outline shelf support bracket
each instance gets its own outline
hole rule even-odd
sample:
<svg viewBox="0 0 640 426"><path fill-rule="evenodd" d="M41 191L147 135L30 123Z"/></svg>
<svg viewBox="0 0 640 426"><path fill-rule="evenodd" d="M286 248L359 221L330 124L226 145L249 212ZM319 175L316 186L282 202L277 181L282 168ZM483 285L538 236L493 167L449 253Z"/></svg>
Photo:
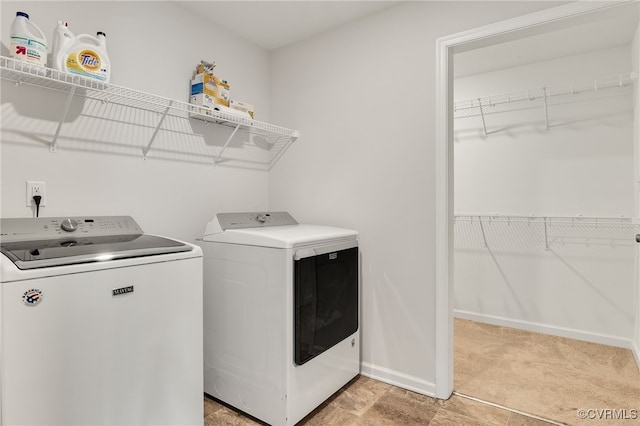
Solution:
<svg viewBox="0 0 640 426"><path fill-rule="evenodd" d="M485 248L488 248L488 244L486 238L485 232L481 216L478 216L479 221L483 239Z"/></svg>
<svg viewBox="0 0 640 426"><path fill-rule="evenodd" d="M165 109L158 123L150 140L147 145L143 150L143 158L146 159L146 157L164 121L173 103L172 99L168 105Z"/></svg>
<svg viewBox="0 0 640 426"><path fill-rule="evenodd" d="M289 137L287 141L283 147L280 151L270 162L268 166L268 170L272 170L271 169L276 162L283 156L285 152L292 144L298 137L296 132L296 134L294 135Z"/></svg>
<svg viewBox="0 0 640 426"><path fill-rule="evenodd" d="M549 128L548 108L548 92L546 86L544 89L543 87L544 95L544 104L545 120L546 130L550 129Z"/></svg>
<svg viewBox="0 0 640 426"><path fill-rule="evenodd" d="M547 217L544 217L544 226L545 244L545 250L549 250L548 238L547 227Z"/></svg>
<svg viewBox="0 0 640 426"><path fill-rule="evenodd" d="M485 121L485 118L482 105L481 98L478 98L479 107L482 123L485 136L489 135L488 134Z"/></svg>
<svg viewBox="0 0 640 426"><path fill-rule="evenodd" d="M214 165L218 163L220 160L224 152L231 141L240 127L239 123L234 129L228 138L220 152L217 157L214 161Z"/></svg>
<svg viewBox="0 0 640 426"><path fill-rule="evenodd" d="M61 118L49 147L50 152L56 152L57 146L57 141L62 126L70 108L72 100L74 96L76 88L75 86L72 86L69 92L65 105L62 117Z"/></svg>

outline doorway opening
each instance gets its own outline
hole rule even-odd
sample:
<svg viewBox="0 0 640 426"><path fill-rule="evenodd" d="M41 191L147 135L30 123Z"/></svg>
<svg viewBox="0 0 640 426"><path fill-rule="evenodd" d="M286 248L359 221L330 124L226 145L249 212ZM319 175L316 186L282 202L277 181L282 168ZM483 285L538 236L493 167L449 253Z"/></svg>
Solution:
<svg viewBox="0 0 640 426"><path fill-rule="evenodd" d="M634 141L630 143L627 137L623 143L620 136L608 137L623 144L632 164L623 172L630 175L617 179L626 181L616 199L623 200L620 204L622 212L607 210L612 205L604 205L601 198L595 197L592 205L583 202L585 197L574 197L581 200L584 216L577 219L581 223L576 231L575 218L582 212L573 204L567 202L569 197L562 198L560 183L556 178L567 172L566 168L559 174L561 167L557 170L550 167L543 171L542 180L546 179L547 187L537 188L540 193L536 193L533 188L521 183L519 188L506 189L493 200L487 200L483 191L477 191L481 194L474 200L470 188L463 189L467 197L463 202L457 192L454 199L454 159L455 143L472 134L481 141L475 145L483 147L485 153L479 153L474 146L468 146L465 153L455 152L456 161L468 156L470 163L487 161L487 157L481 156L492 150L502 153L503 159L512 160L513 164L484 164L489 180L484 180L485 187L491 184L491 177L495 182L504 181L504 175L500 176L500 171L518 171L525 162L519 163L520 156L537 169L548 159L548 151L544 154L547 158L535 158L539 153L528 151L527 144L536 145L533 141L522 141L528 137L511 121L515 117L521 118L534 111L541 113L527 129L531 133L553 133L557 137L562 137L565 143L567 127L575 131L576 123L580 122L580 118L591 113L585 109L586 102L578 103L578 108L572 110L570 105L564 105L563 115L558 115L558 104L554 104L559 97L553 98L551 87L539 84L540 93L524 91L526 98L513 110L503 111L500 117L495 112L495 108L505 108L497 105L502 99L492 94L491 88L496 88L495 92L508 98L504 105L514 106L513 97L517 100L518 90L511 88L503 90L505 82L510 82L508 76L523 75L523 69L515 70L523 64L499 64L505 71L492 70L484 73L482 82L476 85L488 90L486 94L469 91L471 78L459 84L454 75L456 68L462 66L464 59L479 55L481 59L475 58L476 63L484 61L483 66L494 66L499 62L494 55L506 45L527 42L537 43L554 33L565 31L573 31L580 26L599 25L618 16L628 15L629 10L635 11L635 44L630 49L636 57L628 59L629 67L627 77L619 77L618 88L627 87L622 96L637 98L637 60L638 52L637 39L638 25L637 11L638 3L621 2L614 4L582 4L578 2L505 22L438 40L439 58L439 70L437 120L437 231L436 308L437 350L436 361L436 392L438 397L446 397L454 391L453 346L454 316L473 320L478 311L485 316L480 318L485 323L493 323L493 326L508 326L531 331L537 331L590 341L601 339L601 343L623 346L627 344L634 352L638 365L639 320L639 301L637 249L634 243L630 241L629 236L633 237L638 210L638 164L638 105L636 100L635 113L631 112L623 131ZM564 273L592 286L589 290L595 300L584 301L584 308L592 307L594 312L602 308L623 313L624 330L616 334L612 330L620 330L620 322L612 321L610 330L599 329L603 318L613 320L603 312L598 312L596 316L585 311L583 320L592 321L591 336L567 334L572 327L562 322L562 301L557 292L558 288L551 279L548 282L550 289L532 288L531 283L539 283L542 278L534 275L532 271L540 272L539 265L535 266L526 263L530 250L540 250L537 261L543 265L544 274L551 274L547 267L562 269ZM585 229L592 237L589 251L595 247L594 241L614 240L613 245L619 244L619 251L612 256L610 266L620 261L619 254L624 250L625 276L619 277L618 281L626 281L628 287L610 298L610 288L598 288L597 280L584 273L582 266L577 266L573 259L567 261L567 246L585 239ZM461 223L464 231L457 234L465 236L468 244L476 246L472 255L476 257L477 265L491 266L495 281L487 288L479 289L478 294L466 292L467 301L454 291L454 280L458 284L459 272L453 263L458 262L456 247L456 229ZM560 79L568 75L560 75L565 72L580 74L585 68L578 66L578 58L567 60L568 52L564 51L553 59L558 62L566 61L558 73L548 73L549 69L532 68L530 81L546 76ZM548 312L536 312L544 315L538 319L528 313L526 303L537 296L542 299L537 301L543 304L545 296L550 304L544 307ZM460 132L460 127L454 125L454 121L459 119L455 116L471 112L477 128ZM514 283L512 277L514 273L520 273L531 281L518 289L518 283ZM586 174L569 173L569 177L580 182L593 178L586 169L582 171ZM597 71L593 77L595 86L603 87L601 77L608 77L607 73L603 71L602 75ZM598 157L597 151L604 146L595 144L591 153L594 161L611 159ZM459 98L458 93L466 91L471 94L467 98L468 104L456 102ZM602 90L596 98L596 102L605 104L613 99L607 96L601 96ZM589 41L574 35L567 38L589 46ZM505 261L505 251L511 251L511 255L519 256L518 260ZM456 191L460 182L465 184L465 177L460 175L456 169ZM567 298L576 297L576 289L565 288ZM602 222L604 218L613 219L617 227L612 228ZM518 47L530 56L536 54L532 47ZM570 85L583 78L568 78L569 92L576 89ZM559 145L545 141L547 149L561 149ZM571 60L578 68L572 72L565 67ZM488 210L488 201L498 202L496 209ZM611 191L606 185L602 185L604 195L611 196ZM552 322L543 314L558 313ZM523 304L511 310L506 302ZM544 197L554 193L556 203L552 205L553 197L545 201ZM533 58L540 62L551 61L548 57ZM611 32L595 31L603 39L603 34L614 34ZM612 64L602 60L596 62L599 66ZM478 277L477 271L470 273L471 280ZM548 55L552 49L548 48L540 54ZM573 52L574 55L587 55L587 52ZM512 142L513 136L517 135L518 145ZM599 269L595 273L606 274L605 269ZM621 172L621 167L611 166L617 172ZM549 257L556 264L549 266ZM465 261L469 260L470 253L467 251ZM482 181L477 173L474 180ZM611 112L611 107L603 107L606 111ZM525 80L524 89L530 89ZM553 325L546 329L540 325ZM516 311L527 315L517 316ZM582 167L577 162L571 166ZM540 186L540 178L534 183ZM496 288L497 284L503 285L501 289ZM553 86L559 81L550 81ZM457 95L454 102L454 87ZM606 118L598 123L607 123ZM619 128L610 122L610 127ZM579 245L584 250L584 241ZM462 141L467 144L471 145L471 141ZM465 167L456 163L455 167ZM563 242L565 248L559 249ZM519 199L519 205L513 201ZM501 302L507 306L498 306ZM509 183L516 182L510 178ZM629 199L624 201L625 194ZM477 209L469 208L478 205ZM621 29L619 24L615 30ZM480 80L476 76L475 83ZM460 119L468 120L467 116ZM588 190L590 185L584 185ZM478 304L483 304L479 310Z"/></svg>

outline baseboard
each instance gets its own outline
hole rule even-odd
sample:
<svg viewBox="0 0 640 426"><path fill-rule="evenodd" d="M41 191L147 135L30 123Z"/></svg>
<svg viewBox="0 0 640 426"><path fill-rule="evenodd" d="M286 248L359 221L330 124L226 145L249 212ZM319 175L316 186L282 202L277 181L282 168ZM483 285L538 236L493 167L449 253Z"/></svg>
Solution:
<svg viewBox="0 0 640 426"><path fill-rule="evenodd" d="M386 383L431 397L435 397L435 384L431 382L393 370L373 365L369 363L363 362L361 365L361 375Z"/></svg>
<svg viewBox="0 0 640 426"><path fill-rule="evenodd" d="M455 318L465 319L485 323L552 335L612 346L620 347L633 350L631 340L621 337L588 332L583 330L579 330L514 319L475 313L467 311L454 309L453 314ZM634 354L637 360L639 354Z"/></svg>

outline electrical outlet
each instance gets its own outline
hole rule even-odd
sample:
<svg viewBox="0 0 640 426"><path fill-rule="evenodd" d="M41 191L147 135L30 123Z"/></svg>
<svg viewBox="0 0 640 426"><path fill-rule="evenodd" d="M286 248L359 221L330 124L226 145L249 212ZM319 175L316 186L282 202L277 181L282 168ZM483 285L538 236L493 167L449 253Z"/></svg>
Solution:
<svg viewBox="0 0 640 426"><path fill-rule="evenodd" d="M46 206L46 183L41 181L27 181L26 186L26 206L28 207L35 206L35 202L33 200L33 195L40 195L41 197L40 207Z"/></svg>

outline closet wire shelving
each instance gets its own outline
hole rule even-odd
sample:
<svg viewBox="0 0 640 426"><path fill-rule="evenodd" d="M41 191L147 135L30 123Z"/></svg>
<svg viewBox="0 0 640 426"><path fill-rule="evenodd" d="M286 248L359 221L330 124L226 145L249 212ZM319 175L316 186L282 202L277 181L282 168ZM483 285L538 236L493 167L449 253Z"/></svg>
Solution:
<svg viewBox="0 0 640 426"><path fill-rule="evenodd" d="M627 86L638 80L639 70L592 79L572 82L565 85L553 87L542 87L466 99L454 101L453 110L455 119L463 118L480 117L485 136L489 134L486 123L486 115L492 113L496 107L510 104L539 101L543 107L546 129L549 129L549 99L553 97L576 95L587 92L596 92L603 89L620 88Z"/></svg>
<svg viewBox="0 0 640 426"><path fill-rule="evenodd" d="M589 234L589 230L615 231L618 239L622 237L625 241L624 245L635 245L636 232L640 232L640 218L625 217L579 216L563 216L511 215L501 214L487 215L466 213L466 214L454 214L454 225L459 222L478 223L481 233L484 247L489 248L487 237L488 229L492 224L519 224L541 226L544 232L544 240L545 250L549 250L550 246L553 241L549 231L555 227L561 229L570 229L578 231L587 241L592 238Z"/></svg>
<svg viewBox="0 0 640 426"><path fill-rule="evenodd" d="M49 146L50 152L56 152L59 135L74 97L79 96L105 103L116 104L125 107L136 108L157 113L159 118L151 137L142 151L143 158L146 158L167 116L172 116L183 119L196 119L222 126L229 127L232 131L213 163L218 164L226 160L225 151L233 138L239 130L247 131L251 136L264 137L274 154L264 163L264 168L270 170L288 148L300 136L297 131L235 114L213 110L188 103L80 76L0 56L0 78L21 85L30 85L68 94L66 102L55 132Z"/></svg>

